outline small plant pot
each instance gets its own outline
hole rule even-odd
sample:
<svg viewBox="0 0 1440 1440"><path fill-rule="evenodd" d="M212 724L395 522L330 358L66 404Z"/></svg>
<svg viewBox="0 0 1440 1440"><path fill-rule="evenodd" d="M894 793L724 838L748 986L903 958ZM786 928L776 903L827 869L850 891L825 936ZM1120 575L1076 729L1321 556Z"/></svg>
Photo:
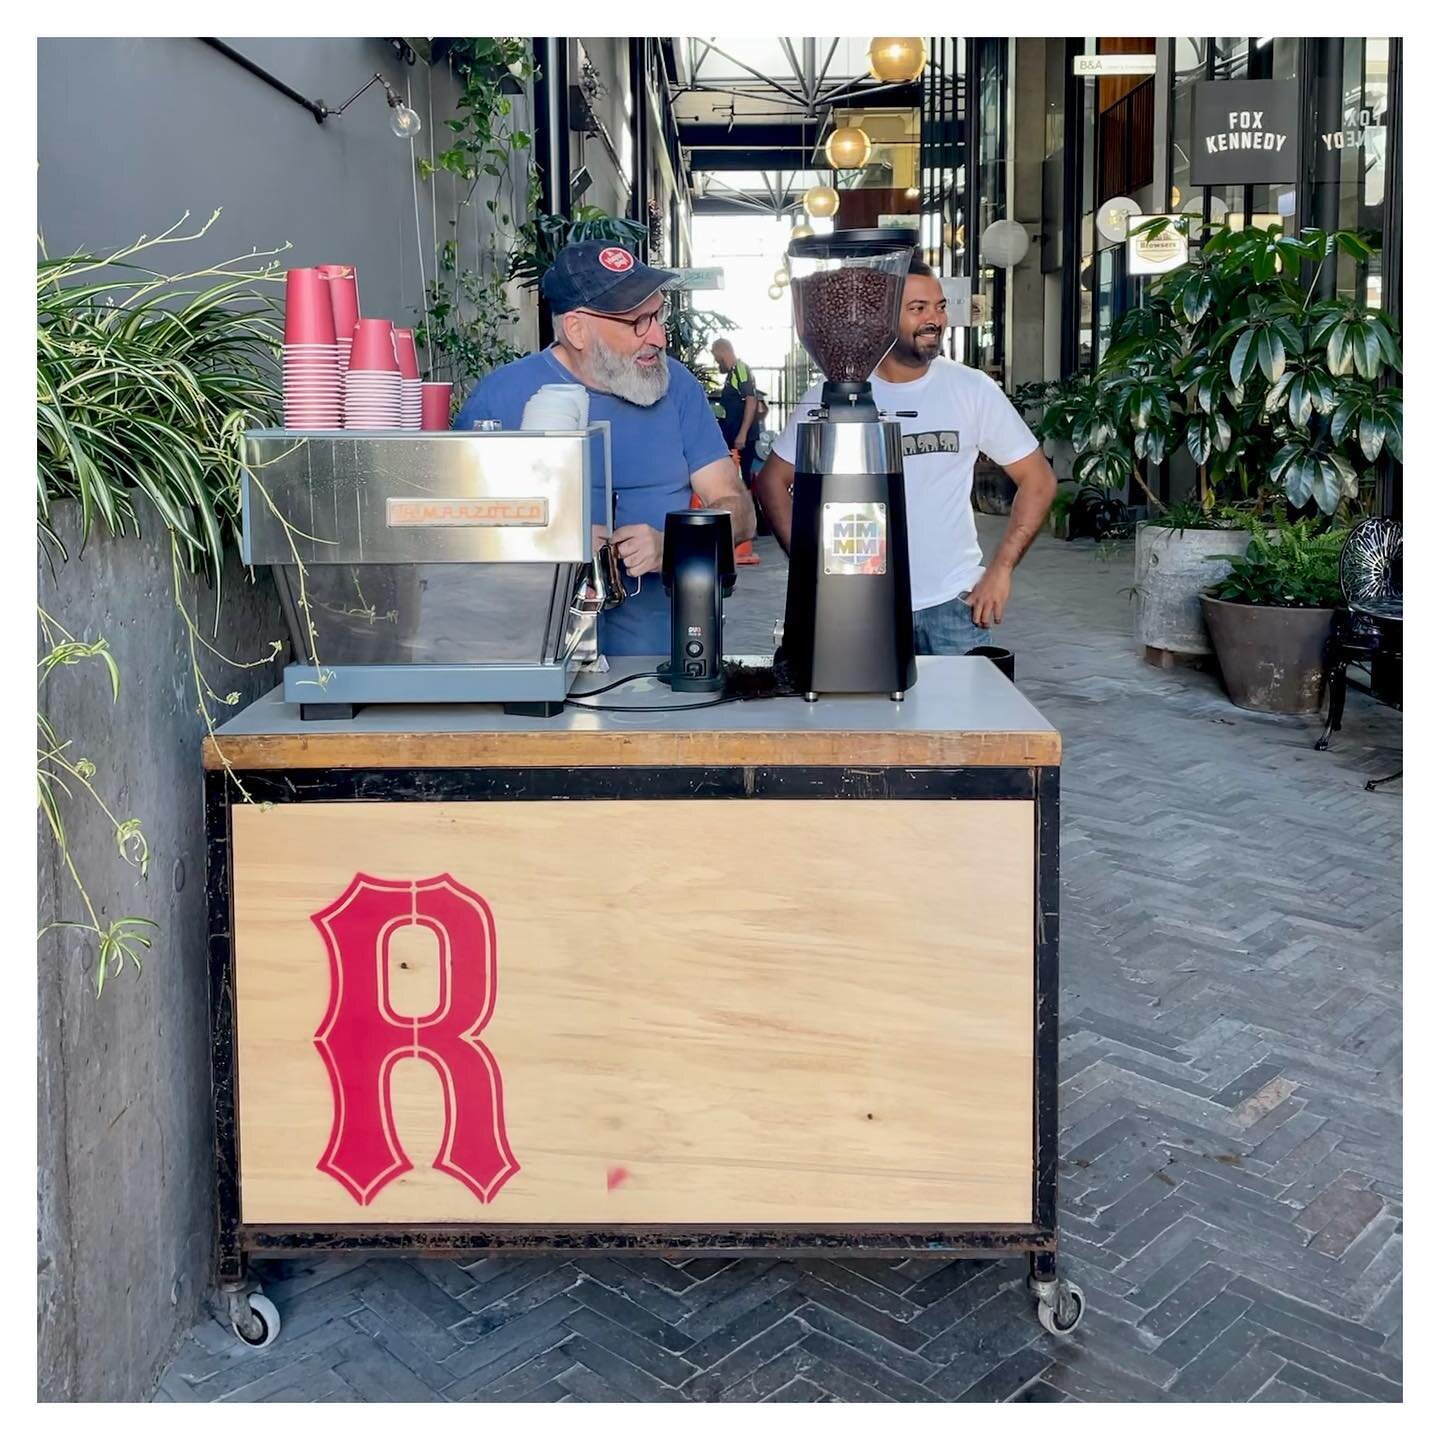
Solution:
<svg viewBox="0 0 1440 1440"><path fill-rule="evenodd" d="M1229 698L1239 708L1275 714L1306 715L1320 710L1324 678L1325 647L1336 612L1327 608L1296 608L1250 605L1203 595L1199 598Z"/></svg>

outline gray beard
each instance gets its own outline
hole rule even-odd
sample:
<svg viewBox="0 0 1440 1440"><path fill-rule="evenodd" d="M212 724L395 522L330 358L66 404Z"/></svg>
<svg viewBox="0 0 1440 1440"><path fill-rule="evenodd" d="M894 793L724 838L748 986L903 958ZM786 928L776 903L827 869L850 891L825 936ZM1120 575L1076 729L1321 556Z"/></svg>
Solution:
<svg viewBox="0 0 1440 1440"><path fill-rule="evenodd" d="M669 380L668 365L661 354L661 362L648 371L636 365L635 358L622 355L611 349L596 335L589 352L595 386L634 404L647 407L655 404L667 393Z"/></svg>

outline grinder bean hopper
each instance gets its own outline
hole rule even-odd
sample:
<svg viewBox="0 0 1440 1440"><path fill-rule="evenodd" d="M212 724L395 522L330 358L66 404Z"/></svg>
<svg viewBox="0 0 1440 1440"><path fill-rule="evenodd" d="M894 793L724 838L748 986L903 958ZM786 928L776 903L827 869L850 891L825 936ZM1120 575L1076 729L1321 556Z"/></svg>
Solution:
<svg viewBox="0 0 1440 1440"><path fill-rule="evenodd" d="M794 240L789 246L795 323L800 340L825 377L820 404L797 428L790 564L781 656L776 656L795 688L811 701L823 693L882 693L900 701L916 678L900 426L876 410L868 376L894 344L915 235L907 231L865 228Z"/></svg>

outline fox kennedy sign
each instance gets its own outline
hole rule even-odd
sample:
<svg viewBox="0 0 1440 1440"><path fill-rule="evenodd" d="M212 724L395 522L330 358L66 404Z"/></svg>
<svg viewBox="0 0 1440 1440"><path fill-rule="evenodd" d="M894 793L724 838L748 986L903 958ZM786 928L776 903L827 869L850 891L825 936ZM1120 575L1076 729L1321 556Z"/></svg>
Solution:
<svg viewBox="0 0 1440 1440"><path fill-rule="evenodd" d="M1190 181L1197 186L1282 183L1296 180L1299 119L1298 82L1283 80L1199 81L1195 84L1190 153Z"/></svg>

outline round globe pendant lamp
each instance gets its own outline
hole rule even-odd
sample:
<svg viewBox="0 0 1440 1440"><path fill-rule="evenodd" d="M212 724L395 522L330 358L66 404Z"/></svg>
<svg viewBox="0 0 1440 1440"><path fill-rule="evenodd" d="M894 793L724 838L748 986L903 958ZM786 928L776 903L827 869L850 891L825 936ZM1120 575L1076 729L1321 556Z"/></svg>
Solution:
<svg viewBox="0 0 1440 1440"><path fill-rule="evenodd" d="M872 147L871 139L862 127L846 126L835 129L827 140L825 149L828 161L833 168L847 170L863 168L868 162Z"/></svg>
<svg viewBox="0 0 1440 1440"><path fill-rule="evenodd" d="M876 37L870 42L869 53L871 74L878 80L889 83L907 83L919 79L929 57L925 39L917 37Z"/></svg>
<svg viewBox="0 0 1440 1440"><path fill-rule="evenodd" d="M804 196L803 203L806 213L815 218L829 218L834 216L839 209L840 197L838 191L829 185L817 185L810 188Z"/></svg>

